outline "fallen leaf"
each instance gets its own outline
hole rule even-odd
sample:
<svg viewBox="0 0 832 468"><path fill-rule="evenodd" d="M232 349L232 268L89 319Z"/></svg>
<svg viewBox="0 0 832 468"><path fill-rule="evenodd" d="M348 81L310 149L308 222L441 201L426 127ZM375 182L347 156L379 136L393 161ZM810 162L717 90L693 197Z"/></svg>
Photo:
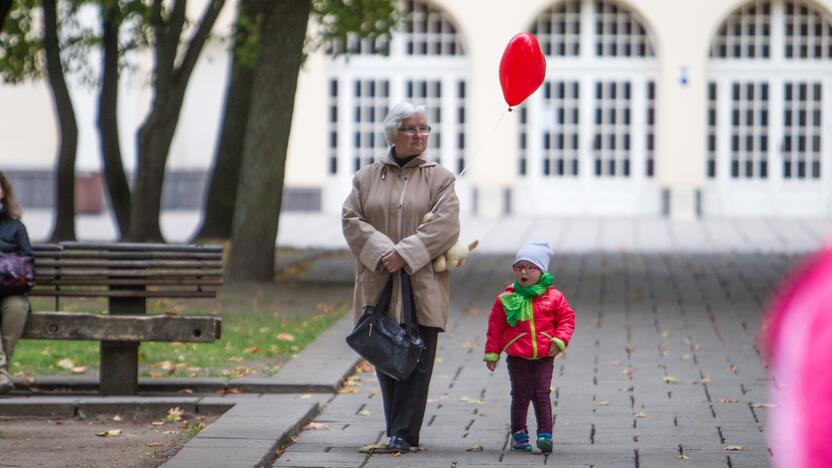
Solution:
<svg viewBox="0 0 832 468"><path fill-rule="evenodd" d="M661 337L666 338L669 336L669 332L667 331L663 331L660 333Z"/></svg>
<svg viewBox="0 0 832 468"><path fill-rule="evenodd" d="M689 458L689 457L685 455L680 455L675 458L678 460L682 460L682 461L690 459Z"/></svg>
<svg viewBox="0 0 832 468"><path fill-rule="evenodd" d="M474 399L471 398L466 396L462 396L464 397L461 397L461 401L471 404L483 404L483 402L482 400Z"/></svg>
<svg viewBox="0 0 832 468"><path fill-rule="evenodd" d="M295 336L291 334L287 333L280 333L276 335L275 334L275 338L280 341L283 341L292 342L295 340Z"/></svg>
<svg viewBox="0 0 832 468"><path fill-rule="evenodd" d="M722 398L724 399L720 399L720 402L723 403L739 403L739 400L735 399L728 399Z"/></svg>
<svg viewBox="0 0 832 468"><path fill-rule="evenodd" d="M736 364L731 364L728 369L729 372L736 374L737 370L737 368Z"/></svg>
<svg viewBox="0 0 832 468"><path fill-rule="evenodd" d="M330 428L327 424L315 422L309 422L311 423L307 424L304 430L327 430Z"/></svg>
<svg viewBox="0 0 832 468"><path fill-rule="evenodd" d="M117 422L122 421L122 417L120 415L116 415L114 416L113 416L112 420Z"/></svg>
<svg viewBox="0 0 832 468"><path fill-rule="evenodd" d="M364 409L360 411L359 410L358 415L364 416L368 416L372 415L372 413L371 411L367 409Z"/></svg>
<svg viewBox="0 0 832 468"><path fill-rule="evenodd" d="M666 383L671 383L675 384L679 383L678 379L672 376L671 376L668 375L663 377L663 381Z"/></svg>
<svg viewBox="0 0 832 468"><path fill-rule="evenodd" d="M187 388L177 391L180 393L189 394L193 394L193 389Z"/></svg>
<svg viewBox="0 0 832 468"><path fill-rule="evenodd" d="M776 404L768 403L751 403L751 407L754 408L774 408L778 406Z"/></svg>
<svg viewBox="0 0 832 468"><path fill-rule="evenodd" d="M369 395L372 396L376 396L380 395L380 391L378 390L372 390Z"/></svg>
<svg viewBox="0 0 832 468"><path fill-rule="evenodd" d="M248 347L250 348L245 348L243 351L250 354L257 353L261 352L261 349L257 347Z"/></svg>
<svg viewBox="0 0 832 468"><path fill-rule="evenodd" d="M242 389L235 387L230 387L232 388L227 388L218 390L214 393L221 395L232 394L238 394L242 393Z"/></svg>
<svg viewBox="0 0 832 468"><path fill-rule="evenodd" d="M74 367L76 367L75 363L70 359L69 358L65 358L60 360L56 363L56 366L65 370L70 370Z"/></svg>
<svg viewBox="0 0 832 468"><path fill-rule="evenodd" d="M464 310L464 314L472 316L477 316L481 314L482 310L479 308L473 307L469 307Z"/></svg>
<svg viewBox="0 0 832 468"><path fill-rule="evenodd" d="M710 377L703 377L700 382L703 384L707 384L713 381L712 380Z"/></svg>
<svg viewBox="0 0 832 468"><path fill-rule="evenodd" d="M85 366L75 366L70 369L71 372L75 374L81 374L87 371L89 369Z"/></svg>
<svg viewBox="0 0 832 468"><path fill-rule="evenodd" d="M300 396L301 399L307 400L312 398L312 395L310 394L305 394Z"/></svg>
<svg viewBox="0 0 832 468"><path fill-rule="evenodd" d="M148 447L160 447L164 444L160 443L146 443L145 446Z"/></svg>
<svg viewBox="0 0 832 468"><path fill-rule="evenodd" d="M168 410L168 412L164 419L167 422L173 422L180 421L184 414L184 410L183 410L177 406Z"/></svg>
<svg viewBox="0 0 832 468"><path fill-rule="evenodd" d="M726 451L741 451L743 450L743 446L739 445L728 445L724 447L725 452Z"/></svg>
<svg viewBox="0 0 832 468"><path fill-rule="evenodd" d="M612 360L614 361L610 361L610 365L615 366L620 366L622 365L622 361L618 360Z"/></svg>
<svg viewBox="0 0 832 468"><path fill-rule="evenodd" d="M601 401L599 401L595 404L598 406L609 406L610 402L605 400Z"/></svg>
<svg viewBox="0 0 832 468"><path fill-rule="evenodd" d="M94 435L101 437L114 437L119 436L122 434L122 430L116 429L112 429L114 430L110 430L102 432L97 433Z"/></svg>
<svg viewBox="0 0 832 468"><path fill-rule="evenodd" d="M378 443L376 444L368 444L361 447L358 451L360 453L367 453L371 454L377 451L386 450L388 446L386 443Z"/></svg>
<svg viewBox="0 0 832 468"><path fill-rule="evenodd" d="M477 443L476 443L466 450L469 452L481 452L485 449L484 448L481 444Z"/></svg>
<svg viewBox="0 0 832 468"><path fill-rule="evenodd" d="M633 416L636 418L648 418L648 417L643 410L639 412L634 414Z"/></svg>
<svg viewBox="0 0 832 468"><path fill-rule="evenodd" d="M357 388L351 385L345 385L338 389L338 393L341 394L356 394L357 392Z"/></svg>
<svg viewBox="0 0 832 468"><path fill-rule="evenodd" d="M180 433L178 431L170 430L165 430L167 431L163 431L163 434L169 435L174 434L176 434Z"/></svg>
<svg viewBox="0 0 832 468"><path fill-rule="evenodd" d="M373 367L370 363L365 360L366 361L361 361L356 367L356 371L362 373L368 373L373 372Z"/></svg>
<svg viewBox="0 0 832 468"><path fill-rule="evenodd" d="M692 356L689 354L684 354L680 357L685 361L690 360Z"/></svg>
<svg viewBox="0 0 832 468"><path fill-rule="evenodd" d="M163 421L155 421L150 424L153 426L161 426L165 424L167 424Z"/></svg>

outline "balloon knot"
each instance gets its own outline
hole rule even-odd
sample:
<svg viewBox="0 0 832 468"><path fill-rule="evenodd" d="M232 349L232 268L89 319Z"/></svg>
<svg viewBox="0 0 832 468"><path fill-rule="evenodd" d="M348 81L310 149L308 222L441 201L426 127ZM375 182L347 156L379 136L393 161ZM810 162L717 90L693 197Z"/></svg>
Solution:
<svg viewBox="0 0 832 468"><path fill-rule="evenodd" d="M512 112L513 110L510 106L508 109L508 112Z"/></svg>

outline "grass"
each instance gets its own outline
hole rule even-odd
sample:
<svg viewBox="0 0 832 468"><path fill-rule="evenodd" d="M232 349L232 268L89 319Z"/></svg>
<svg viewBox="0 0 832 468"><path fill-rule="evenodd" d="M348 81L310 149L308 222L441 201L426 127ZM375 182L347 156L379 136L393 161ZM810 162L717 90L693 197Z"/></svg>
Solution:
<svg viewBox="0 0 832 468"><path fill-rule="evenodd" d="M148 312L182 315L222 315L222 339L213 343L141 343L139 350L141 375L155 377L239 377L251 375L264 376L273 375L280 366L310 343L340 317L348 307L347 303L329 304L301 304L288 308L277 300L278 294L267 285L251 291L220 295L216 300L177 300L161 299L148 301ZM88 375L97 369L99 360L99 343L87 341L20 340L13 356L11 371L17 376L34 376L64 374ZM60 310L71 311L104 312L107 303L99 299L72 299L61 302ZM55 310L55 303L50 299L34 298L33 310Z"/></svg>

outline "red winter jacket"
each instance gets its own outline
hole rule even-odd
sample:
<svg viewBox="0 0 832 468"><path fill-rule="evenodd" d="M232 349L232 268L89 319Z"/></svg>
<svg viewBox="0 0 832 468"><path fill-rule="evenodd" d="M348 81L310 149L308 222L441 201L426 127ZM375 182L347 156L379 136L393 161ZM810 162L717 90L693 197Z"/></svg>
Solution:
<svg viewBox="0 0 832 468"><path fill-rule="evenodd" d="M533 311L532 318L527 321L518 321L515 326L510 326L506 320L506 315L500 299L503 295L514 292L513 283L495 299L489 320L484 361L498 361L502 352L527 359L536 359L546 357L553 342L563 352L572 337L575 325L574 313L563 294L552 286L541 296L533 298L532 307Z"/></svg>

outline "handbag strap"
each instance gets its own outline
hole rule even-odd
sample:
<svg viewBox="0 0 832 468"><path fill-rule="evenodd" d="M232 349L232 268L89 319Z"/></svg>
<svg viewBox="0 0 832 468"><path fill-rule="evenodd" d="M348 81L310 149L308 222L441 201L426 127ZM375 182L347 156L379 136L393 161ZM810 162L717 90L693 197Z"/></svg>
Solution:
<svg viewBox="0 0 832 468"><path fill-rule="evenodd" d="M392 293L393 281L393 274L387 281L376 302L373 308L372 307L373 312L381 315L385 314L388 310L390 305Z"/></svg>
<svg viewBox="0 0 832 468"><path fill-rule="evenodd" d="M415 315L415 305L410 277L402 268L401 273L401 285L403 304L403 313L405 321L405 329L410 336L418 336L418 329L414 323Z"/></svg>

